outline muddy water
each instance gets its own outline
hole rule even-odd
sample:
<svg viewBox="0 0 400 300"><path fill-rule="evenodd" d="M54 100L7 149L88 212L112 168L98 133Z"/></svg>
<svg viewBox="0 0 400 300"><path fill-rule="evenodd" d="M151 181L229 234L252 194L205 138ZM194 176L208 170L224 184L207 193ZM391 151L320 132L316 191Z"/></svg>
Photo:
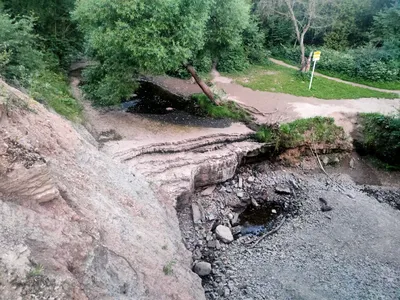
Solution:
<svg viewBox="0 0 400 300"><path fill-rule="evenodd" d="M259 235L263 233L272 229L275 220L282 214L283 210L282 206L278 203L266 203L258 207L250 206L249 205L246 209L239 217L240 222L238 223L242 226L241 230L241 234L244 235L250 234L255 235Z"/></svg>
<svg viewBox="0 0 400 300"><path fill-rule="evenodd" d="M148 119L154 120L171 124L178 125L199 127L220 128L224 128L228 127L233 123L229 120L225 119L214 119L202 116L195 104L195 102L185 97L173 94L165 90L150 82L142 82L140 87L137 91L135 97L126 102L122 103L122 107L131 113L140 115Z"/></svg>

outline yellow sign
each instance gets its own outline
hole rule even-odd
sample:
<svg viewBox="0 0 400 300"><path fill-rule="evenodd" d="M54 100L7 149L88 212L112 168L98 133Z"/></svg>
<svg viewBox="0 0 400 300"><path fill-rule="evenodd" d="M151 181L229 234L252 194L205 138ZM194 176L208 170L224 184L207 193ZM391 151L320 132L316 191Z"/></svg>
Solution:
<svg viewBox="0 0 400 300"><path fill-rule="evenodd" d="M313 61L319 61L320 59L321 51L315 51L313 54Z"/></svg>

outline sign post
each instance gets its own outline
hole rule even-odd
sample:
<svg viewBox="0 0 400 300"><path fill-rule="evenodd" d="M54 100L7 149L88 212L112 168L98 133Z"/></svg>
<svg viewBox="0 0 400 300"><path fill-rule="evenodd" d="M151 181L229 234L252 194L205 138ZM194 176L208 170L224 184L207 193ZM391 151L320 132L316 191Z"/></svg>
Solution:
<svg viewBox="0 0 400 300"><path fill-rule="evenodd" d="M315 51L313 54L313 63L314 61L313 68L311 78L309 86L309 90L311 90L313 80L316 64L316 62L320 60L320 58L321 52L319 51Z"/></svg>

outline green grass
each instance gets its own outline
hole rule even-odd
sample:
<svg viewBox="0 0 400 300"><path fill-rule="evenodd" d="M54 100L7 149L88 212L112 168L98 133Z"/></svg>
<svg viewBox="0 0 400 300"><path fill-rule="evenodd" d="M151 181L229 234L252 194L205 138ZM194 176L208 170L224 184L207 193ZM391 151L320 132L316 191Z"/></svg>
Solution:
<svg viewBox="0 0 400 300"><path fill-rule="evenodd" d="M238 121L242 121L245 122L250 120L251 118L250 114L233 102L231 101L223 102L218 106L214 104L203 94L196 94L192 96L192 99L196 101L199 109L200 114L208 116L212 118L218 119L222 119L226 118Z"/></svg>
<svg viewBox="0 0 400 300"><path fill-rule="evenodd" d="M336 72L324 70L318 70L319 73L332 77L338 78L347 81L361 84L377 88L391 90L400 90L400 81L386 82L380 81L382 82L376 81L378 82L369 81L361 78L355 77L351 77L347 75Z"/></svg>
<svg viewBox="0 0 400 300"><path fill-rule="evenodd" d="M35 264L28 273L27 275L28 277L32 277L41 276L43 274L44 268L41 264Z"/></svg>
<svg viewBox="0 0 400 300"><path fill-rule="evenodd" d="M277 150L281 149L292 148L304 145L321 144L321 143L332 144L339 140L344 139L344 132L342 128L334 124L333 118L319 117L313 117L315 118L300 119L289 123L281 124L280 126L275 128L263 126L256 132L256 138L259 142L275 144Z"/></svg>
<svg viewBox="0 0 400 300"><path fill-rule="evenodd" d="M350 85L319 77L314 77L313 86L311 90L308 89L309 83L309 74L302 74L295 70L281 66L272 64L264 66L253 66L244 72L227 75L234 78L237 83L254 90L276 92L308 97L314 97L322 99L348 99L371 98L383 98L394 99L400 97L396 94L375 91L364 88L354 87Z"/></svg>
<svg viewBox="0 0 400 300"><path fill-rule="evenodd" d="M173 274L173 267L176 263L175 261L171 261L167 263L163 268L163 270L164 274L168 276Z"/></svg>
<svg viewBox="0 0 400 300"><path fill-rule="evenodd" d="M47 105L54 109L59 114L64 116L68 119L74 121L80 121L82 116L82 106L72 97L66 77L61 74L46 70L35 75L29 80L29 92L34 99Z"/></svg>

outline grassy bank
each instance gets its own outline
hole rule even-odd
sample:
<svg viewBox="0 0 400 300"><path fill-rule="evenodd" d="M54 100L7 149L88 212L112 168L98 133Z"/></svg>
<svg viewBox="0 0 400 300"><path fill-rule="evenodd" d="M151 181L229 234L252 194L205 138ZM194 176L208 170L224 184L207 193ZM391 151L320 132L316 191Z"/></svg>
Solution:
<svg viewBox="0 0 400 300"><path fill-rule="evenodd" d="M332 77L355 83L361 84L372 87L389 90L400 90L400 81L384 82L375 81L370 81L360 78L347 76L347 75L336 72L325 70L321 69L323 70L317 70L319 73Z"/></svg>
<svg viewBox="0 0 400 300"><path fill-rule="evenodd" d="M333 118L319 117L315 117L313 118L301 119L288 123L282 124L278 127L272 127L262 126L256 133L256 138L259 142L275 144L276 149L282 149L293 148L305 145L324 144L333 144L344 139L344 132L342 128L334 124Z"/></svg>
<svg viewBox="0 0 400 300"><path fill-rule="evenodd" d="M320 77L314 77L313 86L311 90L308 89L309 83L309 74L302 74L295 70L273 64L265 66L253 66L244 72L227 75L234 78L237 83L255 90L290 94L298 96L313 97L324 99L348 99L371 98L386 98L391 99L398 98L398 95L391 93L380 92L358 87L354 87L350 85L334 81Z"/></svg>
<svg viewBox="0 0 400 300"><path fill-rule="evenodd" d="M63 74L45 70L34 75L29 80L29 93L34 99L52 108L59 114L70 120L78 122L82 119L82 107L71 94L67 79Z"/></svg>
<svg viewBox="0 0 400 300"><path fill-rule="evenodd" d="M230 119L238 121L246 122L251 120L251 115L232 101L223 102L218 106L214 104L203 94L196 94L191 97L196 102L197 106L196 113L213 118L218 119Z"/></svg>

